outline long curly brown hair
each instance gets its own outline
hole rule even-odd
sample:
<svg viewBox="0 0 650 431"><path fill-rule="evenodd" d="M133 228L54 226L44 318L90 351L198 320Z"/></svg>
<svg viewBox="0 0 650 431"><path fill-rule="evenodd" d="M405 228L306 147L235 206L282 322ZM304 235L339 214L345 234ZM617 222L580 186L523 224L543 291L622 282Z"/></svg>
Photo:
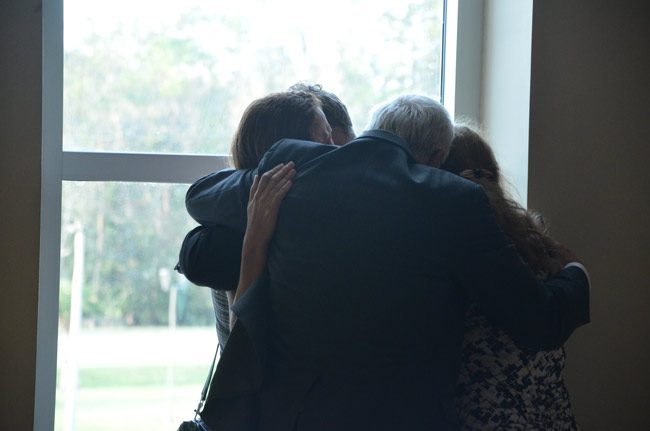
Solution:
<svg viewBox="0 0 650 431"><path fill-rule="evenodd" d="M487 142L476 132L466 125L457 125L454 129L454 136L448 157L440 168L461 176L482 186L486 193L491 206L494 210L499 225L515 246L519 254L538 276L544 278L557 273L562 269L562 263L559 257L558 243L549 236L547 227L541 215L531 210L527 210L510 198L504 189L502 176L494 154Z"/></svg>

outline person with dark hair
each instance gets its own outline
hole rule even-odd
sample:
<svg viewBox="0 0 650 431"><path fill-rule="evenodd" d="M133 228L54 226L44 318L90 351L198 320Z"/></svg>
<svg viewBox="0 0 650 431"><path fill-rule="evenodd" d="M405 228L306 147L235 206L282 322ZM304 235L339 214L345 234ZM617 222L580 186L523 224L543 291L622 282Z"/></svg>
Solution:
<svg viewBox="0 0 650 431"><path fill-rule="evenodd" d="M211 287L219 344L223 350L230 333L230 315L229 308L233 298L225 292L233 292L237 285L243 237L243 233L212 223L212 214L219 205L219 201L211 199L211 189L216 183L241 181L252 184L256 168L264 153L278 140L288 138L314 141L332 145L332 130L323 113L320 100L311 92L296 90L271 94L254 101L245 109L231 144L231 153L236 170L229 169L207 175L196 182L189 188L186 197L186 206L189 213L200 225L188 233L183 243L177 269L195 284Z"/></svg>
<svg viewBox="0 0 650 431"><path fill-rule="evenodd" d="M332 129L332 138L335 145L340 146L349 142L355 138L353 126L347 108L335 94L325 91L320 84L304 82L300 82L289 87L288 91L300 91L314 94L321 102L323 111Z"/></svg>
<svg viewBox="0 0 650 431"><path fill-rule="evenodd" d="M460 369L455 400L457 413L463 430L550 429L575 430L577 426L562 374L565 362L564 348L538 352L522 348L503 330L491 324L477 304L472 302L466 316ZM556 275L563 269L567 250L549 236L540 215L524 208L508 196L504 189L500 170L490 145L476 132L463 124L454 127L454 136L448 156L441 168L479 184L485 192L498 224L515 247L518 253L540 280Z"/></svg>
<svg viewBox="0 0 650 431"><path fill-rule="evenodd" d="M294 91L274 93L256 100L249 105L244 112L232 142L231 151L235 168L240 169L251 169L256 167L264 154L274 143L283 138L290 138L304 140L310 140L326 144L333 144L332 137L332 128L325 116L321 100L311 91Z"/></svg>
<svg viewBox="0 0 650 431"><path fill-rule="evenodd" d="M467 306L471 300L481 306L487 317L520 344L534 351L559 348L576 328L589 321L589 283L584 269L570 262L572 255L561 256L562 271L542 281L535 276L500 229L483 188L437 167L448 154L454 129L445 107L424 96L402 96L376 109L367 132L341 148L287 138L270 147L258 165L258 173L274 179L284 199L281 206L269 206L271 217L258 205L265 196L245 183L215 185L214 196L222 207L213 215L218 222L247 234L247 244L243 251L241 277L232 311L238 318L219 364L201 417L213 430L248 429L314 431L355 429L429 431L458 429L454 398Z"/></svg>

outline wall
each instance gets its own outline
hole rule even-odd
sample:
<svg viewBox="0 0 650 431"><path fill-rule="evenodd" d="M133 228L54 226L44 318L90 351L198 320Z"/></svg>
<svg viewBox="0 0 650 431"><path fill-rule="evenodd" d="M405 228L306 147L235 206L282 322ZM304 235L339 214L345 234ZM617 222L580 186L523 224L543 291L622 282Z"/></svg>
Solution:
<svg viewBox="0 0 650 431"><path fill-rule="evenodd" d="M648 58L650 8L647 1L544 0L534 2L533 20L529 168L529 206L541 210L551 221L554 234L577 252L589 267L592 280L592 323L575 334L569 344L567 377L576 414L584 430L650 430L650 234L648 227L650 220L650 70Z"/></svg>
<svg viewBox="0 0 650 431"><path fill-rule="evenodd" d="M0 259L2 265L2 298L0 305L0 428L4 430L28 430L32 428L34 399L39 246L41 166L41 9L40 2L35 0L3 0L0 15L0 169Z"/></svg>

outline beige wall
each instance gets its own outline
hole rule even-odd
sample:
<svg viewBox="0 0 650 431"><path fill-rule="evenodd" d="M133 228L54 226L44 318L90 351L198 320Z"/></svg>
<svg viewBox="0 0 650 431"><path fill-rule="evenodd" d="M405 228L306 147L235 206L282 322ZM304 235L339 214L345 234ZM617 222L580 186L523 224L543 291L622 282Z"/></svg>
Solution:
<svg viewBox="0 0 650 431"><path fill-rule="evenodd" d="M589 267L592 279L592 323L575 334L568 346L568 381L576 414L584 430L650 430L650 196L650 9L648 1L538 0L534 2L533 29L529 169L529 206L541 210L551 221L553 233L575 249Z"/></svg>
<svg viewBox="0 0 650 431"><path fill-rule="evenodd" d="M0 430L27 430L32 429L34 396L39 239L41 143L41 13L40 2L36 0L2 0L0 17L0 262L2 266L0 312Z"/></svg>

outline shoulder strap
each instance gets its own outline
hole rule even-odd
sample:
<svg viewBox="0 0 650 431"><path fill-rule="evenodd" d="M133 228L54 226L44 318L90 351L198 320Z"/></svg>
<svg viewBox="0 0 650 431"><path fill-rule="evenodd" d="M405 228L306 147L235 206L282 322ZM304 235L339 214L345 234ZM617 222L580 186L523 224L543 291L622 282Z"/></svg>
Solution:
<svg viewBox="0 0 650 431"><path fill-rule="evenodd" d="M202 410L204 406L207 396L214 371L217 357L220 350L220 346L218 343L216 348L212 363L210 367L208 375L205 382L201 393L201 397L197 407L195 410L195 414L194 419L197 420L198 416Z"/></svg>

